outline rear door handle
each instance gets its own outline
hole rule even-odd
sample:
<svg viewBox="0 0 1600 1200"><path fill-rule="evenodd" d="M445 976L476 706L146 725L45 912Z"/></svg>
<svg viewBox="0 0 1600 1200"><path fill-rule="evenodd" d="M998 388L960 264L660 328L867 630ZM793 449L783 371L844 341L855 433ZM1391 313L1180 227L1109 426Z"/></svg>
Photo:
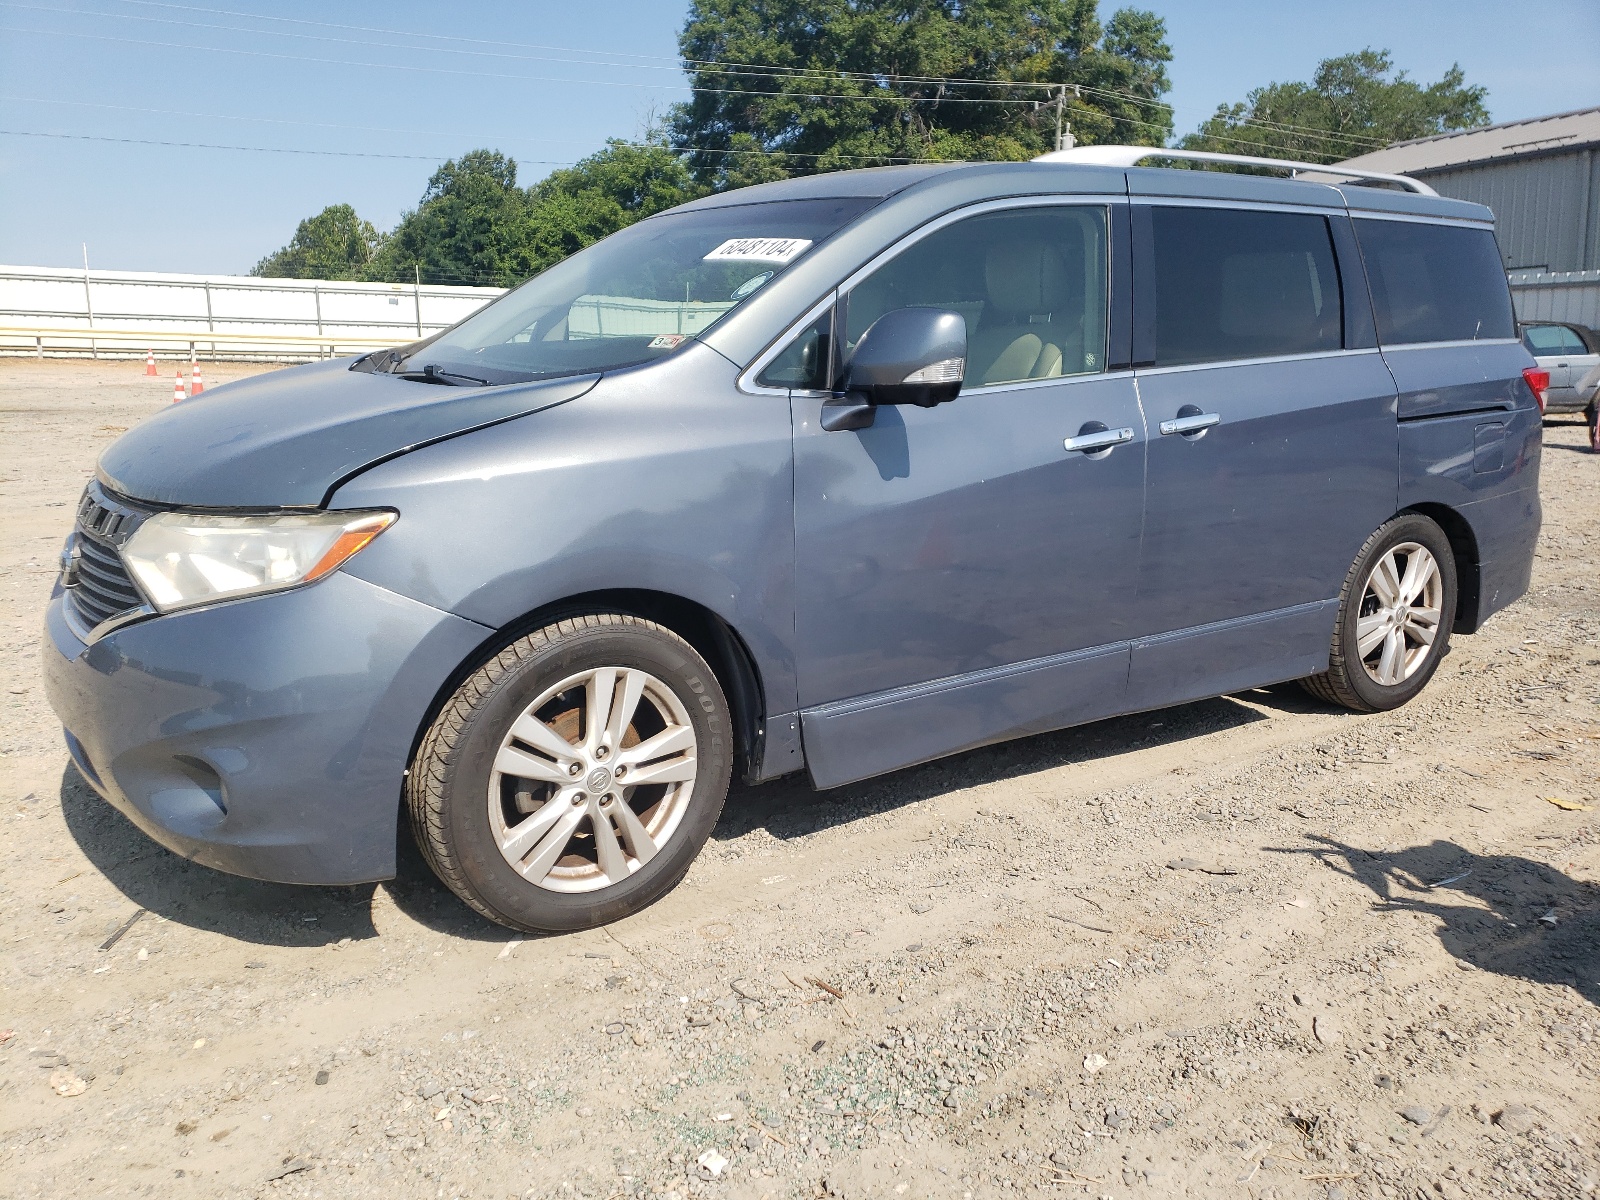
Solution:
<svg viewBox="0 0 1600 1200"><path fill-rule="evenodd" d="M1191 414L1160 422L1159 431L1161 435L1187 434L1198 432L1219 424L1221 420L1220 414L1214 413Z"/></svg>
<svg viewBox="0 0 1600 1200"><path fill-rule="evenodd" d="M1090 453L1109 449L1115 446L1133 441L1135 436L1134 429L1126 427L1118 429L1107 429L1082 434L1065 439L1064 446L1067 451Z"/></svg>

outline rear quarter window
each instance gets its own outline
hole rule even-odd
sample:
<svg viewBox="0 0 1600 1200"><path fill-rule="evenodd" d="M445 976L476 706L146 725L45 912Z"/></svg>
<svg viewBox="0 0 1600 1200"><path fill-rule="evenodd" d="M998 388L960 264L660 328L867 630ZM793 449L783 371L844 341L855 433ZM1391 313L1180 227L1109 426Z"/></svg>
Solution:
<svg viewBox="0 0 1600 1200"><path fill-rule="evenodd" d="M1354 222L1371 290L1379 340L1384 345L1511 338L1516 336L1509 286L1493 234L1487 229L1365 218Z"/></svg>

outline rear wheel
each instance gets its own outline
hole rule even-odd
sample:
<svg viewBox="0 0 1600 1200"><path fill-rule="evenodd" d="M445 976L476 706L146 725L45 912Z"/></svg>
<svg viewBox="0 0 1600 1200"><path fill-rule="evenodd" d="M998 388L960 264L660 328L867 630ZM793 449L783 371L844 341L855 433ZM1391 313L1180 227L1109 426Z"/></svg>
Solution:
<svg viewBox="0 0 1600 1200"><path fill-rule="evenodd" d="M407 799L416 839L440 879L473 908L498 923L533 932L560 932L599 925L643 909L677 884L713 830L730 784L732 750L727 702L706 662L683 639L653 622L623 614L592 614L560 621L510 644L464 682L430 727L408 777Z"/></svg>
<svg viewBox="0 0 1600 1200"><path fill-rule="evenodd" d="M1386 523L1369 538L1349 572L1341 594L1328 671L1301 681L1306 690L1319 699L1362 712L1385 711L1405 704L1426 686L1446 650L1456 607L1457 581L1455 562L1448 540L1437 524L1421 514L1406 513Z"/></svg>

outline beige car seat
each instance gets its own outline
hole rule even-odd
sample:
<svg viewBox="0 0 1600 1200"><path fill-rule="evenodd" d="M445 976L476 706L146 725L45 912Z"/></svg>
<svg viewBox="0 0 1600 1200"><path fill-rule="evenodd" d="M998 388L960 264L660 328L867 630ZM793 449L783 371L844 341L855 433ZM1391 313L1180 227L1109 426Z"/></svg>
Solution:
<svg viewBox="0 0 1600 1200"><path fill-rule="evenodd" d="M987 297L982 325L969 336L967 380L971 384L982 385L1061 376L1065 359L1071 371L1083 370L1083 336L1077 294L1062 256L1052 244L1032 240L992 246L986 255L985 274Z"/></svg>

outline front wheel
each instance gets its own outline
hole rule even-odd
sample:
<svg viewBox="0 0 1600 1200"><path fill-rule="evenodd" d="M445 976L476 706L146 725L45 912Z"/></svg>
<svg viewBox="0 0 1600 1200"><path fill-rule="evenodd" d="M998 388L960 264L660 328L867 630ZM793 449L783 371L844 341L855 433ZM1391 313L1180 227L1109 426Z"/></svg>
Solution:
<svg viewBox="0 0 1600 1200"><path fill-rule="evenodd" d="M467 904L497 923L532 932L564 932L607 923L646 908L679 882L713 830L728 791L732 762L731 724L726 700L708 664L686 641L654 622L625 614L588 614L559 621L509 644L463 682L429 728L408 776L406 794L415 838L437 875Z"/></svg>
<svg viewBox="0 0 1600 1200"><path fill-rule="evenodd" d="M1427 684L1447 649L1456 607L1457 572L1449 541L1436 523L1421 514L1405 513L1387 522L1368 539L1352 566L1342 590L1327 671L1300 681L1317 698L1360 712L1387 711L1407 703Z"/></svg>

